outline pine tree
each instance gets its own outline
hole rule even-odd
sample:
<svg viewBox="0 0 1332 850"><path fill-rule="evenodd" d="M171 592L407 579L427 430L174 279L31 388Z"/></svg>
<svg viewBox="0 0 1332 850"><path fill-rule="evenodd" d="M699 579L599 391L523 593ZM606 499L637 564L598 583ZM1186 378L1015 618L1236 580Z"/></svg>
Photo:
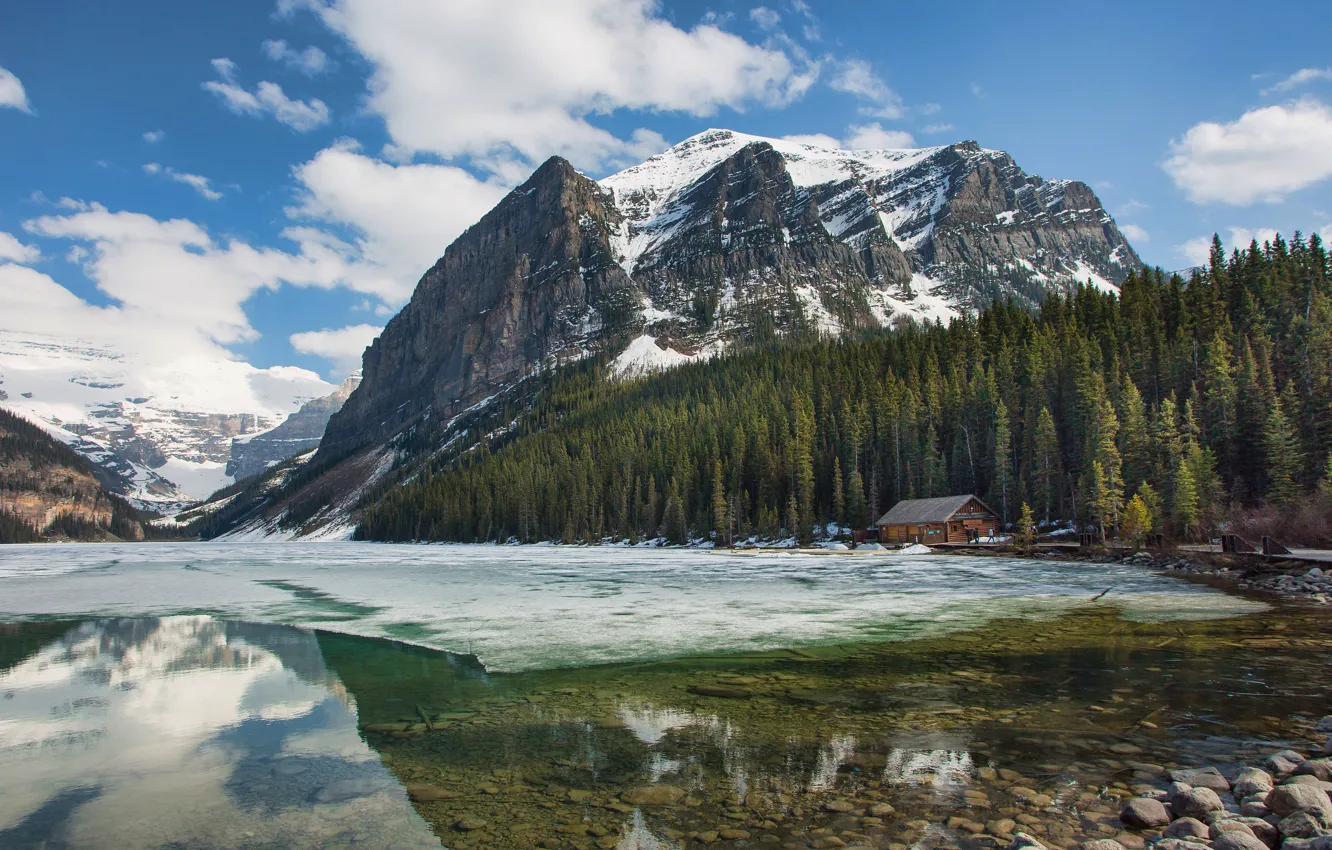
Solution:
<svg viewBox="0 0 1332 850"><path fill-rule="evenodd" d="M994 474L992 492L999 498L1001 526L1006 526L1009 519L1008 502L1012 485L1011 448L1011 433L1007 407L1001 399L996 404L994 419Z"/></svg>
<svg viewBox="0 0 1332 850"><path fill-rule="evenodd" d="M1328 459L1318 486L1319 492L1324 498L1332 499L1332 454L1329 454Z"/></svg>
<svg viewBox="0 0 1332 850"><path fill-rule="evenodd" d="M1288 505L1297 501L1300 495L1299 479L1301 466L1298 439L1283 407L1282 398L1274 399L1268 418L1264 438L1267 456L1268 480L1267 499L1275 504Z"/></svg>
<svg viewBox="0 0 1332 850"><path fill-rule="evenodd" d="M838 530L839 536L847 523L847 505L840 458L834 458L832 489L833 520Z"/></svg>
<svg viewBox="0 0 1332 850"><path fill-rule="evenodd" d="M1092 476L1094 492L1091 502L1101 526L1103 540L1105 536L1105 527L1108 523L1117 532L1124 503L1124 484L1122 476L1120 455L1116 443L1118 428L1117 418L1108 399L1101 397L1095 424L1093 453L1094 467Z"/></svg>
<svg viewBox="0 0 1332 850"><path fill-rule="evenodd" d="M721 462L714 462L713 472L711 509L714 538L718 545L725 544L730 545L732 541L729 535L727 504L724 489Z"/></svg>
<svg viewBox="0 0 1332 850"><path fill-rule="evenodd" d="M1048 408L1043 407L1039 415L1035 433L1034 482L1034 491L1037 507L1041 511L1044 524L1049 525L1054 507L1057 484L1062 474L1058 440L1055 422Z"/></svg>
<svg viewBox="0 0 1332 850"><path fill-rule="evenodd" d="M847 479L846 490L847 494L846 503L847 519L853 529L858 530L864 530L869 527L872 520L865 496L865 486L860 472L857 468L851 472Z"/></svg>
<svg viewBox="0 0 1332 850"><path fill-rule="evenodd" d="M1143 483L1135 497L1142 499L1149 518L1148 532L1157 533L1161 532L1161 520L1163 516L1163 503L1162 498L1155 488L1149 483Z"/></svg>

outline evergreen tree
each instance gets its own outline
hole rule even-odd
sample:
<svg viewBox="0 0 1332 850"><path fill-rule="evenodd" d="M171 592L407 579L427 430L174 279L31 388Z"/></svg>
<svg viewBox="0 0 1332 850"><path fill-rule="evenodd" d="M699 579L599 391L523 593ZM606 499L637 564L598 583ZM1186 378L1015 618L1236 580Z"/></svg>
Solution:
<svg viewBox="0 0 1332 850"><path fill-rule="evenodd" d="M1150 513L1146 502L1140 493L1134 496L1125 507L1124 518L1124 531L1127 536L1134 541L1135 546L1141 546L1144 537L1150 531L1151 525Z"/></svg>
<svg viewBox="0 0 1332 850"><path fill-rule="evenodd" d="M834 458L833 467L832 495L833 519L839 534L846 525L847 517L847 505L840 458Z"/></svg>
<svg viewBox="0 0 1332 850"><path fill-rule="evenodd" d="M712 489L712 521L714 537L718 544L726 543L728 546L732 541L729 532L729 526L727 506L724 490L721 462L714 462Z"/></svg>
<svg viewBox="0 0 1332 850"><path fill-rule="evenodd" d="M1062 476L1060 453L1057 433L1053 417L1048 408L1042 407L1038 418L1035 435L1034 480L1034 492L1037 506L1046 525L1051 522L1052 512L1056 508L1055 499L1058 483Z"/></svg>
<svg viewBox="0 0 1332 850"><path fill-rule="evenodd" d="M996 500L1000 507L1000 517L1001 525L1007 526L1009 516L1008 503L1012 486L1012 470L1010 458L1012 449L1010 424L1007 407L1000 399L996 404L994 418L994 473L992 491L992 497L997 496Z"/></svg>
<svg viewBox="0 0 1332 850"><path fill-rule="evenodd" d="M853 470L847 478L846 490L847 494L846 503L847 519L853 529L858 530L865 530L875 518L871 519L868 505L865 495L865 487L863 479L859 470Z"/></svg>
<svg viewBox="0 0 1332 850"><path fill-rule="evenodd" d="M1016 532L1017 542L1025 546L1032 546L1035 541L1035 521L1034 514L1029 504L1022 501Z"/></svg>
<svg viewBox="0 0 1332 850"><path fill-rule="evenodd" d="M1299 480L1301 464L1298 439L1285 413L1281 399L1275 399L1270 410L1264 436L1269 483L1267 490L1267 500L1277 504L1286 505L1294 503L1300 496Z"/></svg>

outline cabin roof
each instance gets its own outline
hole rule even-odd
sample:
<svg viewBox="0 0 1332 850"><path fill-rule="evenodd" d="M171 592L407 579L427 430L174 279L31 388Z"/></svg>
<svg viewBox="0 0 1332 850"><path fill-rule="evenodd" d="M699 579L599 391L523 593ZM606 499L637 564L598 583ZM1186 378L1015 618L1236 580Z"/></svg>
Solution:
<svg viewBox="0 0 1332 850"><path fill-rule="evenodd" d="M977 497L970 494L923 499L905 500L900 501L877 521L876 525L889 525L945 522L970 501L975 500L990 513L994 513Z"/></svg>

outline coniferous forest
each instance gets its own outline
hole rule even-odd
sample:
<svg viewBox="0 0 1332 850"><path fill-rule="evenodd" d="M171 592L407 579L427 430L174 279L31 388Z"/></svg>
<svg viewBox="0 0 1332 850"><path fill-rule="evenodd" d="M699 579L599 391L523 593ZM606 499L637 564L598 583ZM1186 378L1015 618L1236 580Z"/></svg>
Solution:
<svg viewBox="0 0 1332 850"><path fill-rule="evenodd" d="M1226 253L1216 239L1209 264L1187 278L1148 269L1127 278L1118 297L1089 287L1049 297L1035 313L1003 302L946 326L908 326L870 336L832 341L791 338L631 383L606 382L604 362L586 362L561 373L503 436L477 434L475 449L427 469L368 504L358 534L362 539L484 541L718 540L822 536L829 523L864 528L899 499L975 492L1012 524L1026 513L1044 528L1067 522L1102 528L1107 536L1159 532L1176 539L1203 539L1225 526L1250 533L1280 532L1296 543L1329 543L1332 486L1332 268L1322 242L1299 235Z"/></svg>

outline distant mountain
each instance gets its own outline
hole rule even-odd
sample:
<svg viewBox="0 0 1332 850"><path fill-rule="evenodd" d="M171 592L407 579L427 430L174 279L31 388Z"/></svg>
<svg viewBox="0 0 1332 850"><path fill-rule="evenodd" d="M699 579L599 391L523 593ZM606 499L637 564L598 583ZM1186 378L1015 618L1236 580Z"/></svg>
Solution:
<svg viewBox="0 0 1332 850"><path fill-rule="evenodd" d="M289 458L305 453L319 445L330 417L339 410L361 381L361 374L359 370L349 377L331 394L309 401L275 428L267 431L233 438L231 445L231 456L226 467L226 474L236 481L262 473Z"/></svg>
<svg viewBox="0 0 1332 850"><path fill-rule="evenodd" d="M329 420L315 460L286 486L267 495L262 522L252 515L251 532L347 526L362 499L391 473L406 477L431 457L467 449L479 436L465 433L486 409L521 410L554 367L594 356L608 360L607 378L631 378L785 334L833 335L874 330L905 321L942 322L1006 297L1028 306L1080 283L1111 292L1142 262L1086 183L1029 176L1006 153L967 143L913 150L843 151L711 129L619 174L595 182L556 156L452 243L363 357L363 381Z"/></svg>
<svg viewBox="0 0 1332 850"><path fill-rule="evenodd" d="M124 346L105 342L48 337L0 327L0 405L39 423L51 434L104 471L107 491L124 497L137 508L170 514L230 483L233 440L251 438L278 427L309 400L326 397L335 388L303 369L260 370L238 361L181 362L146 371ZM269 458L279 444L269 446Z"/></svg>
<svg viewBox="0 0 1332 850"><path fill-rule="evenodd" d="M41 426L0 408L0 542L33 542L46 539L104 540L111 539L142 539L143 531L128 505L112 496L102 484L106 476L72 449L51 436Z"/></svg>

